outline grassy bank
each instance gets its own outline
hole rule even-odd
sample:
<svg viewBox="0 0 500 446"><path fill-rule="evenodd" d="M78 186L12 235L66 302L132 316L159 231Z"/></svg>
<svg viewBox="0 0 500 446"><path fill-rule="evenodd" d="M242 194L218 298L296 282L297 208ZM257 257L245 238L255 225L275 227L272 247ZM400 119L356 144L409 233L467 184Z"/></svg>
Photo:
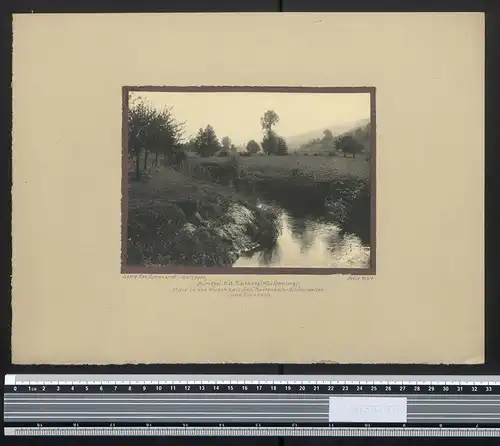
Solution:
<svg viewBox="0 0 500 446"><path fill-rule="evenodd" d="M273 243L277 238L279 231L277 216L257 208L255 204L233 190L216 184L193 179L166 167L155 169L150 178L143 181L129 181L128 202L128 223L127 234L128 240L127 259L128 265L227 266L232 265L242 251L253 249L256 245Z"/></svg>

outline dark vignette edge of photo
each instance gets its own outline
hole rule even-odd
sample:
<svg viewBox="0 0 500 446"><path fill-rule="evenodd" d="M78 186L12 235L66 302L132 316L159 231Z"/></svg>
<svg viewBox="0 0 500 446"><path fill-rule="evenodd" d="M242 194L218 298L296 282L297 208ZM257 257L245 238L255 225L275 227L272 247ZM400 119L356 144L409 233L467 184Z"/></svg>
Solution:
<svg viewBox="0 0 500 446"><path fill-rule="evenodd" d="M376 148L376 87L372 86L346 87L308 87L286 86L212 86L122 86L122 173L121 196L121 274L154 275L174 274L185 275L235 275L239 274L270 275L376 275L376 161L377 157ZM129 93L138 91L157 92L260 92L289 93L370 93L370 154L370 268L311 268L289 267L184 267L171 266L159 267L133 266L127 265L128 186L128 178L127 174L128 166L128 127Z"/></svg>

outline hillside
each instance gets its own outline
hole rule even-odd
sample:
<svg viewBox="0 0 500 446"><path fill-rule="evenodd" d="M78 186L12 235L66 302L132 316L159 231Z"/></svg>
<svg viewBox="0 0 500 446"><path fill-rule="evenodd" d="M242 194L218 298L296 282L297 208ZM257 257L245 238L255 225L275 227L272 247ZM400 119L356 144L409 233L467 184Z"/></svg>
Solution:
<svg viewBox="0 0 500 446"><path fill-rule="evenodd" d="M356 122L351 123L347 124L337 125L332 125L326 128L322 128L297 135L286 137L287 143L290 151L294 151L299 149L305 144L317 138L323 138L323 132L327 129L331 131L334 136L340 135L349 131L356 128L366 126L371 121L368 119L363 119Z"/></svg>
<svg viewBox="0 0 500 446"><path fill-rule="evenodd" d="M334 134L334 136L352 135L358 142L362 144L364 148L364 152L370 152L370 123L365 123L340 133ZM320 154L326 155L327 154L335 149L334 144L326 145L321 141L321 137L316 137L310 140L294 151L299 153Z"/></svg>

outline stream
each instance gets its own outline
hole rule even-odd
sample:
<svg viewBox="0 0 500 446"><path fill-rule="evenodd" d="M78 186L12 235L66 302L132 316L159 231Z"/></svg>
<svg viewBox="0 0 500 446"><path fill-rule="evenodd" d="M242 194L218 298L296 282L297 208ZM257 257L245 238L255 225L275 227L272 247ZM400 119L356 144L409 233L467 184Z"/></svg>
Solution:
<svg viewBox="0 0 500 446"><path fill-rule="evenodd" d="M243 253L232 266L237 267L309 267L332 268L370 268L370 248L364 244L357 236L350 234L341 235L340 229L332 219L327 210L320 216L315 216L294 212L276 204L267 202L260 202L259 207L271 207L279 213L279 222L281 226L281 232L276 243L272 246L258 249L254 251Z"/></svg>

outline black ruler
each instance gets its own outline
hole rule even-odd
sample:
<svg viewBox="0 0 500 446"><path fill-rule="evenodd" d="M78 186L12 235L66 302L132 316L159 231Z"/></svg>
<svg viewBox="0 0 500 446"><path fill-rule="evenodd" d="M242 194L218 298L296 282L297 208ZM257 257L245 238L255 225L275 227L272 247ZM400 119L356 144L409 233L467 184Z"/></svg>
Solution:
<svg viewBox="0 0 500 446"><path fill-rule="evenodd" d="M146 435L376 435L497 435L500 431L500 378L492 376L394 376L362 375L356 376L224 375L9 375L5 379L4 424L6 435L92 435L101 434Z"/></svg>

